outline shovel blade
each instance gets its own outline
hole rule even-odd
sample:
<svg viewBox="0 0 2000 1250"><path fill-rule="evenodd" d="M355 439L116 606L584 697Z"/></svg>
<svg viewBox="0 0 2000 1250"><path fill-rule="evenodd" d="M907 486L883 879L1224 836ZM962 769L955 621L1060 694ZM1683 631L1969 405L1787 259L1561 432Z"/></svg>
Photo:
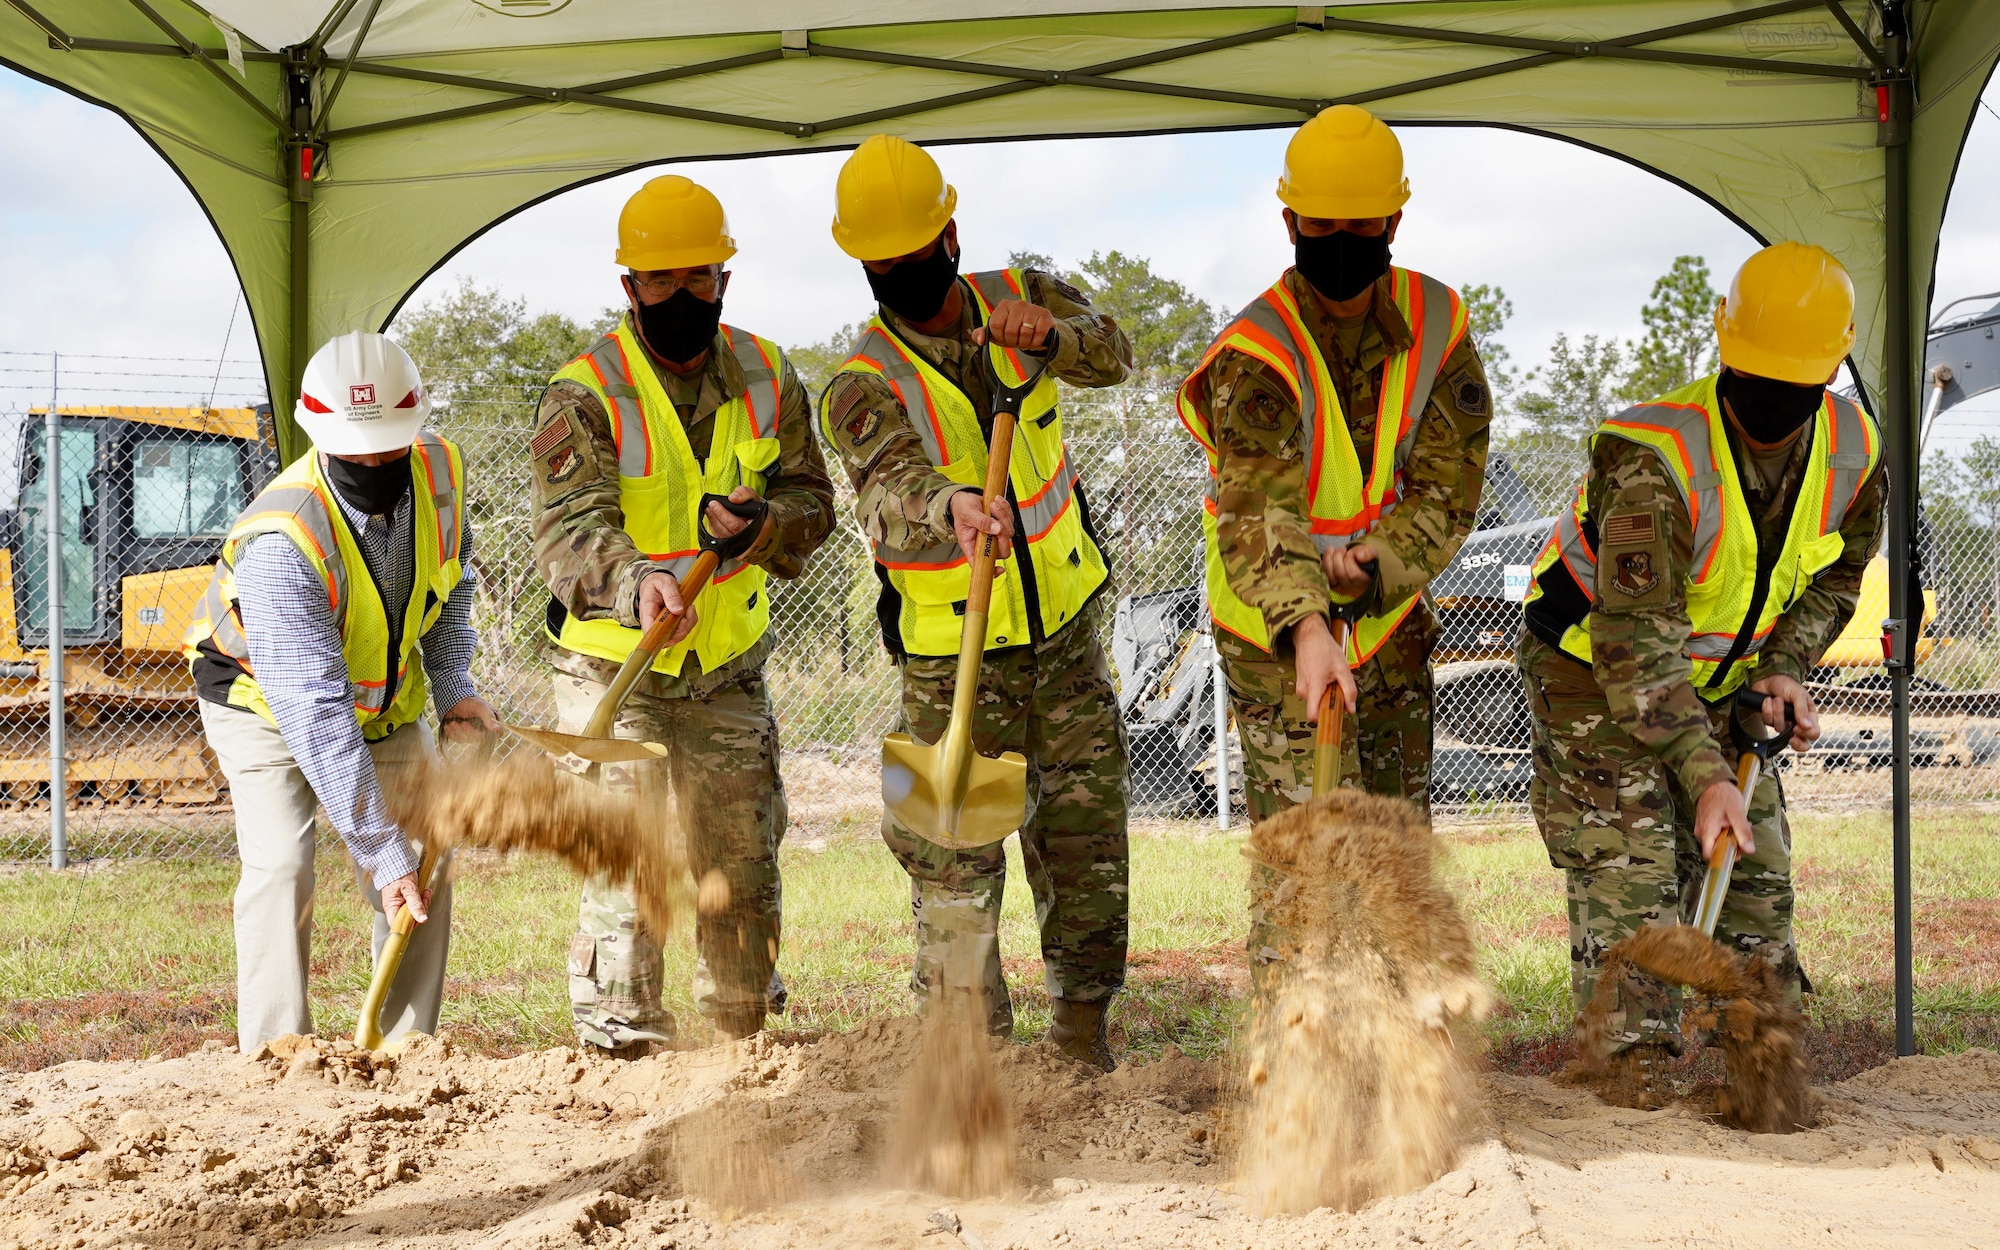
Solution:
<svg viewBox="0 0 2000 1250"><path fill-rule="evenodd" d="M569 754L594 763L613 763L638 762L664 757L667 753L666 747L658 743L621 739L599 738L507 723L505 728L519 737L555 755Z"/></svg>
<svg viewBox="0 0 2000 1250"><path fill-rule="evenodd" d="M952 850L975 849L1001 841L1025 823L1027 764L1023 755L1009 751L994 759L970 753L962 783L955 782L944 745L926 745L904 734L892 734L883 739L882 780L884 805L896 821L915 835Z"/></svg>

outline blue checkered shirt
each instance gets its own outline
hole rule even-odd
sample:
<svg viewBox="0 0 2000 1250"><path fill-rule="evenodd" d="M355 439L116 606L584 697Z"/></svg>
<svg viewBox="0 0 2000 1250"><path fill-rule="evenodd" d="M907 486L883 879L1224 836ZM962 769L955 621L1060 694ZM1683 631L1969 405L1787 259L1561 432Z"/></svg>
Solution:
<svg viewBox="0 0 2000 1250"><path fill-rule="evenodd" d="M353 711L354 697L339 634L324 585L292 542L277 533L254 536L238 552L234 575L243 628L257 682L297 763L349 852L378 887L417 870L417 858L388 811L370 753ZM460 552L466 571L420 642L421 660L435 706L441 712L475 691L468 671L477 640L468 620L474 592L471 528L462 508ZM388 517L364 515L331 490L355 535L391 613L408 602L414 575L413 503L408 492Z"/></svg>

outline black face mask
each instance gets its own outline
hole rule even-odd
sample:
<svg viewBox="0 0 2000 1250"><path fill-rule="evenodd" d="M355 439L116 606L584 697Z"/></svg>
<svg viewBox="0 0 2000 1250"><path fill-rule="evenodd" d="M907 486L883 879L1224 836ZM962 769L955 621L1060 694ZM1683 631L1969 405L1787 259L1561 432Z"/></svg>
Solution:
<svg viewBox="0 0 2000 1250"><path fill-rule="evenodd" d="M939 314L957 278L959 261L940 241L928 258L900 261L882 274L864 269L869 285L879 302L906 321L917 323L929 321Z"/></svg>
<svg viewBox="0 0 2000 1250"><path fill-rule="evenodd" d="M680 363L692 360L711 347L718 328L722 305L720 298L714 301L703 300L682 287L666 300L654 304L638 303L638 329L644 343L653 353L668 361Z"/></svg>
<svg viewBox="0 0 2000 1250"><path fill-rule="evenodd" d="M1388 270L1390 258L1388 230L1379 235L1366 236L1340 231L1321 236L1310 236L1300 231L1295 244L1295 264L1300 273L1322 295L1334 301L1344 301L1357 297Z"/></svg>
<svg viewBox="0 0 2000 1250"><path fill-rule="evenodd" d="M322 462L327 480L346 502L368 515L388 515L410 490L412 482L411 456L405 454L395 460L372 466L328 455Z"/></svg>
<svg viewBox="0 0 2000 1250"><path fill-rule="evenodd" d="M1717 380L1718 397L1727 403L1729 411L1744 434L1760 444L1777 444L1783 442L1814 417L1824 403L1825 386L1818 384L1795 384L1759 376L1739 374L1725 369Z"/></svg>

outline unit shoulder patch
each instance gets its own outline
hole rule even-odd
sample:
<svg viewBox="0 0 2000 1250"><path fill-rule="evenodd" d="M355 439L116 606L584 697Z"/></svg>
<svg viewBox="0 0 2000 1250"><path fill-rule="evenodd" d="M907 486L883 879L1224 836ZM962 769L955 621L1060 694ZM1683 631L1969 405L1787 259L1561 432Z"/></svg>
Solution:
<svg viewBox="0 0 2000 1250"><path fill-rule="evenodd" d="M1045 280L1054 292L1082 307L1091 307L1091 302L1089 296L1073 285L1058 277L1049 274Z"/></svg>
<svg viewBox="0 0 2000 1250"><path fill-rule="evenodd" d="M1629 597L1635 598L1650 592L1658 585L1660 574L1654 563L1650 552L1642 551L1618 553L1611 557L1614 561L1613 588Z"/></svg>
<svg viewBox="0 0 2000 1250"><path fill-rule="evenodd" d="M1453 403L1460 412L1466 415L1485 418L1491 415L1490 393L1486 384L1469 368L1462 368L1450 377L1446 384Z"/></svg>
<svg viewBox="0 0 2000 1250"><path fill-rule="evenodd" d="M584 458L574 446L565 446L550 454L542 463L544 481L551 485L561 485L576 477L582 469Z"/></svg>
<svg viewBox="0 0 2000 1250"><path fill-rule="evenodd" d="M1599 527L1599 547L1596 586L1599 610L1613 613L1652 607L1666 602L1671 591L1667 535L1658 510L1649 508L1626 508L1609 513Z"/></svg>
<svg viewBox="0 0 2000 1250"><path fill-rule="evenodd" d="M873 441L882 431L884 415L877 404L870 402L866 387L843 378L835 381L828 403L827 431L844 452L855 453Z"/></svg>

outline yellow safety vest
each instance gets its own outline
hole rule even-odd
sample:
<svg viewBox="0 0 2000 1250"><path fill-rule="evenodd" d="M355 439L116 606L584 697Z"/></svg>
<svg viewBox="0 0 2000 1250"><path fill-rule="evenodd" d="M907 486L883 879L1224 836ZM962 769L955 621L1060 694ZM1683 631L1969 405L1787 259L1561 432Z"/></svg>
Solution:
<svg viewBox="0 0 2000 1250"><path fill-rule="evenodd" d="M680 417L632 330L629 313L614 330L557 373L553 380L574 382L596 395L609 415L618 449L620 503L627 533L638 550L678 579L685 578L700 550L703 493L726 495L739 483L763 494L769 469L781 456L777 430L784 356L776 344L725 324L718 333L743 372L747 387L714 412L710 452L705 461L696 459ZM656 658L653 670L678 676L690 651L708 673L744 653L766 633L770 619L765 570L737 559L724 560L694 604L698 617L694 632ZM638 643L643 633L609 618L585 620L569 613L550 638L570 651L622 662Z"/></svg>
<svg viewBox="0 0 2000 1250"><path fill-rule="evenodd" d="M1016 554L995 581L985 643L987 649L1022 645L1053 635L1073 621L1109 576L1104 557L1075 505L1078 474L1068 466L1055 379L1047 373L1026 399L1015 432L1009 467L1009 495L1021 515ZM986 474L988 442L973 402L877 316L866 325L855 351L839 371L880 375L899 398L932 464L950 479L979 490ZM908 551L880 541L871 545L884 587L881 616L885 629L894 620L903 652L933 657L958 654L970 578L969 565L955 538L930 548ZM970 274L967 281L982 325L1000 300L1027 298L1021 269ZM1018 386L1028 375L1016 351L991 346L990 354L1001 382ZM834 440L828 402L832 387L822 396L821 423L829 442ZM1023 533L1028 559L1017 558Z"/></svg>
<svg viewBox="0 0 2000 1250"><path fill-rule="evenodd" d="M286 468L241 513L223 543L221 557L182 645L191 667L204 656L233 664L240 672L229 685L227 702L277 723L253 674L233 573L237 552L251 536L276 532L288 538L323 582L341 639L357 718L367 741L377 740L422 717L429 691L422 663L414 661L420 642L461 580L460 542L464 484L463 456L458 446L428 431L419 433L411 449L414 550L415 558L409 603L403 606L399 638L394 638L379 587L312 450Z"/></svg>
<svg viewBox="0 0 2000 1250"><path fill-rule="evenodd" d="M1206 370L1223 350L1238 351L1267 365L1284 381L1301 415L1301 434L1308 475L1310 530L1322 553L1360 540L1400 502L1404 472L1421 416L1440 369L1467 331L1467 315L1459 295L1443 283L1415 271L1391 267L1391 296L1414 337L1409 348L1385 358L1372 459L1365 478L1329 368L1286 284L1281 279L1248 306L1214 340L1177 395L1181 422L1206 452L1209 468L1202 521L1206 552L1206 590L1214 624L1267 652L1272 638L1261 611L1244 601L1229 584L1218 541L1217 489L1220 455L1210 423ZM1414 595L1356 621L1348 642L1348 663L1356 666L1371 657L1415 607L1421 595Z"/></svg>
<svg viewBox="0 0 2000 1250"><path fill-rule="evenodd" d="M1829 392L1810 430L1810 456L1781 549L1760 591L1758 540L1727 438L1713 374L1646 404L1635 406L1602 423L1591 439L1621 438L1652 449L1678 486L1694 532L1692 570L1686 586L1686 608L1692 627L1686 651L1693 663L1693 685L1705 699L1716 702L1752 679L1759 653L1776 622L1841 555L1846 543L1839 530L1863 483L1879 462L1882 444L1873 423L1858 406ZM1597 528L1587 514L1586 485L1580 484L1571 506L1560 514L1538 559L1527 602L1530 609L1547 594L1544 577L1572 578L1582 593L1566 596L1583 611L1562 623L1561 649L1586 664L1591 663L1590 609L1595 607Z"/></svg>

